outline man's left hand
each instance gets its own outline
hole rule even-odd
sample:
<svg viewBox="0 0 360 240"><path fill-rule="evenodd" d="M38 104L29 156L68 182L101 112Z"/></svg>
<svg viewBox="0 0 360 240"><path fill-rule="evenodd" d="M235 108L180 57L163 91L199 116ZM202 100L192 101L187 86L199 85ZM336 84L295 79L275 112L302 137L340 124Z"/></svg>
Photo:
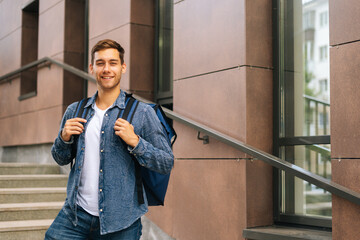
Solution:
<svg viewBox="0 0 360 240"><path fill-rule="evenodd" d="M127 121L123 119L119 118L115 123L114 130L115 130L115 134L121 138L131 147L136 147L139 141L139 137L135 134L133 125L132 125Z"/></svg>

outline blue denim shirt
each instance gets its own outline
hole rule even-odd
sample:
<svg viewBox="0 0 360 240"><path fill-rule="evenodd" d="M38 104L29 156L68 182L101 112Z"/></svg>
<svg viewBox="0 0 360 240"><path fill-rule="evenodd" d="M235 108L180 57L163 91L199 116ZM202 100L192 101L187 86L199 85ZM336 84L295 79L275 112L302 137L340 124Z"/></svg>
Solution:
<svg viewBox="0 0 360 240"><path fill-rule="evenodd" d="M121 230L127 228L139 218L147 212L148 208L145 191L144 194L145 204L139 205L137 195L135 180L135 165L131 155L135 156L140 165L144 166L154 171L165 174L170 172L174 162L171 147L168 142L162 126L153 109L148 105L140 102L133 118L132 123L135 132L139 137L139 143L135 148L131 148L124 143L119 136L115 135L114 125L120 110L125 108L125 92L121 91L120 95L114 103L105 113L101 129L102 133L100 137L100 152L99 187L99 208L100 230L101 234L105 234ZM67 120L73 117L77 103L71 104L67 109L63 117L58 137L56 138L51 150L54 159L60 165L64 165L69 164L75 157L75 163L70 172L67 187L67 197L63 209L76 227L77 223L77 204L78 188L84 160L85 138L84 136L87 126L94 114L94 107L97 94L95 94L84 107L89 109L86 118L85 131L77 137L73 136L69 142L63 141L60 135L63 128Z"/></svg>

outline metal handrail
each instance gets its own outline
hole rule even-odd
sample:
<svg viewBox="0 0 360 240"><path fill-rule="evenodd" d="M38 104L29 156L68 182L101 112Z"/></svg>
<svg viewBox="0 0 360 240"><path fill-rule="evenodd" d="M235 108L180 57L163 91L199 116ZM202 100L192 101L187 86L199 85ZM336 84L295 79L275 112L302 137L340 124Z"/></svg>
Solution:
<svg viewBox="0 0 360 240"><path fill-rule="evenodd" d="M40 59L23 66L15 70L0 77L0 84L4 82L10 81L13 77L21 73L22 72L39 65L46 63L51 63L55 64L72 73L76 75L92 82L96 82L95 78L91 75L70 65L48 57L44 57Z"/></svg>
<svg viewBox="0 0 360 240"><path fill-rule="evenodd" d="M300 167L290 163L277 157L255 148L244 143L232 137L215 130L202 124L183 116L168 109L164 108L165 114L170 118L178 122L188 126L209 136L214 138L259 160L263 161L276 168L284 171L319 187L329 192L352 202L356 204L360 205L360 193L356 192L345 187L330 180L310 172ZM17 70L0 77L0 83L4 80L25 70L47 61L55 64L76 75L91 81L95 81L94 77L89 74L64 63L55 60L47 57L46 57L29 64ZM140 100L146 102L150 102L138 96L136 97Z"/></svg>
<svg viewBox="0 0 360 240"><path fill-rule="evenodd" d="M314 97L307 95L304 94L303 97L307 100L323 104L323 105L330 106L330 103L327 101Z"/></svg>

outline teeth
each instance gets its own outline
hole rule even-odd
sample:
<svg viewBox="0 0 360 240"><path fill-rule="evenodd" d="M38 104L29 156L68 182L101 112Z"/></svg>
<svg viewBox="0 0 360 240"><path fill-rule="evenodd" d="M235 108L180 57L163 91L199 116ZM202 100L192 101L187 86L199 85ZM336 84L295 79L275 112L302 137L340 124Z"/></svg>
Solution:
<svg viewBox="0 0 360 240"><path fill-rule="evenodd" d="M101 78L107 79L111 79L113 77L103 77Z"/></svg>

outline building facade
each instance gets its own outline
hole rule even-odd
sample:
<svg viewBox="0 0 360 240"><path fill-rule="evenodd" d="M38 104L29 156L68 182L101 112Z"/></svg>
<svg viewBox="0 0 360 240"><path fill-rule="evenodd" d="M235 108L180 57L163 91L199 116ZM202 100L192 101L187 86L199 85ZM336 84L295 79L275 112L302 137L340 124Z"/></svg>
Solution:
<svg viewBox="0 0 360 240"><path fill-rule="evenodd" d="M121 81L121 88L171 108L177 113L316 174L359 192L360 151L357 146L360 140L357 130L359 112L356 107L360 100L357 96L358 80L359 18L360 3L354 0L227 0L223 1L207 0L30 0L0 0L0 77L44 57L49 57L88 72L90 48L99 40L109 38L116 40L124 47L127 70ZM360 229L360 207L339 196L333 195L307 182L280 171L261 161L212 138L206 143L202 140L203 134L186 125L173 121L174 127L179 136L174 146L175 164L171 177L165 207L152 207L147 216L173 239L244 239L244 229L277 225L302 225L332 233L332 239L357 239ZM42 64L25 72L0 80L0 162L21 161L44 163L52 163L50 148L57 134L62 114L70 103L95 93L96 85L78 77L54 64Z"/></svg>

